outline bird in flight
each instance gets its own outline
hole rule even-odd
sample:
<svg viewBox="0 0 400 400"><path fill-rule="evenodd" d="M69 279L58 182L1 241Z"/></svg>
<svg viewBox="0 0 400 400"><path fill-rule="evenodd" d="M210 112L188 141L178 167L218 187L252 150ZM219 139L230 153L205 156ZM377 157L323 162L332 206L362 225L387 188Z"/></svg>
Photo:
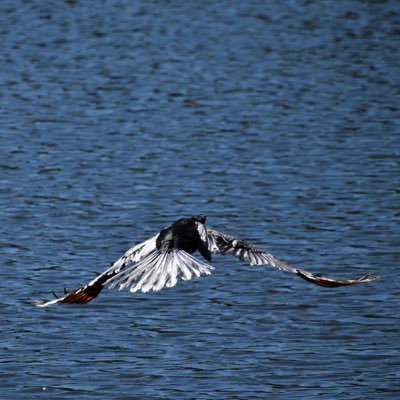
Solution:
<svg viewBox="0 0 400 400"><path fill-rule="evenodd" d="M361 278L349 280L338 280L324 277L290 265L276 258L271 254L231 235L222 233L205 225L206 216L202 214L180 219L163 229L159 233L143 242L132 247L105 271L90 282L84 286L69 292L64 289L64 296L59 296L54 293L55 299L37 302L36 306L43 307L54 304L85 304L97 297L104 287L123 289L129 288L132 293L139 292L160 291L164 286L171 287L176 285L178 278L189 281L193 276L209 275L214 267L192 256L196 250L210 263L212 253L230 254L252 265L269 265L286 272L294 273L309 282L325 287L331 288L374 281L379 277L372 275L365 275Z"/></svg>

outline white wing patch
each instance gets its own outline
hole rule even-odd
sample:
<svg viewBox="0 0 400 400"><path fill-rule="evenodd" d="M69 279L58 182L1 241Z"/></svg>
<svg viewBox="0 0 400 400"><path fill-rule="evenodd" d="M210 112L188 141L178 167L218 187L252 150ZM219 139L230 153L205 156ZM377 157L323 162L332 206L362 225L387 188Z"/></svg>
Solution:
<svg viewBox="0 0 400 400"><path fill-rule="evenodd" d="M139 244L132 247L125 252L124 255L119 258L106 272L109 273L113 272L118 273L122 269L128 264L137 262L152 252L156 249L156 241L159 234L154 236Z"/></svg>
<svg viewBox="0 0 400 400"><path fill-rule="evenodd" d="M208 239L207 228L204 224L197 222L195 222L197 231L198 231L200 238L204 243L207 243Z"/></svg>

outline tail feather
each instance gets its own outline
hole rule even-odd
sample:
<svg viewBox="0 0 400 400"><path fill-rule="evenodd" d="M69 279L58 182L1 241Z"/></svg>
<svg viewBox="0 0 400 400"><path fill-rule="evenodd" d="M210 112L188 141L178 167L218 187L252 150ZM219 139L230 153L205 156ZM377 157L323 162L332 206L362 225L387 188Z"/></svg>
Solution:
<svg viewBox="0 0 400 400"><path fill-rule="evenodd" d="M162 269L165 265L166 253L162 253L161 256L152 261L155 264L148 264L148 266L144 273L140 276L139 280L135 282L135 284L131 286L130 291L134 293L140 290L144 293L146 293L153 289L161 273Z"/></svg>
<svg viewBox="0 0 400 400"><path fill-rule="evenodd" d="M125 289L129 287L131 292L136 292L140 291L145 293L151 290L156 291L161 290L164 286L171 287L175 286L179 277L184 280L190 280L194 276L198 277L203 274L207 275L210 274L213 267L195 258L183 250L175 250L167 252L162 252L155 250L135 264L119 272L106 283L111 288Z"/></svg>
<svg viewBox="0 0 400 400"><path fill-rule="evenodd" d="M147 272L143 279L146 283L142 285L142 292L147 292L151 290L155 286L159 279L161 274L162 274L162 269L163 263L161 259L160 262ZM163 259L164 257L165 259L165 253L164 255Z"/></svg>
<svg viewBox="0 0 400 400"><path fill-rule="evenodd" d="M165 286L169 287L168 286L168 282L170 274L169 273L169 260L167 256L166 258L164 268L161 268L160 273L158 276L153 288L154 291L159 291Z"/></svg>
<svg viewBox="0 0 400 400"><path fill-rule="evenodd" d="M167 262L168 267L165 272L167 276L166 275L167 281L166 286L169 288L173 287L177 284L178 268L176 264L172 262L172 259L168 259Z"/></svg>

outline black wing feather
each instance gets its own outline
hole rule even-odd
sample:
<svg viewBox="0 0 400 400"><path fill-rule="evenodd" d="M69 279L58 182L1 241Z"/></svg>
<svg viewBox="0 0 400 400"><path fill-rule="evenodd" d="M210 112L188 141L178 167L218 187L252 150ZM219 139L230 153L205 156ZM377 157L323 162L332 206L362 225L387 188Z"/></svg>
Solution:
<svg viewBox="0 0 400 400"><path fill-rule="evenodd" d="M231 235L223 233L211 228L207 228L207 240L210 251L214 253L227 254L231 254L243 261L247 262L251 265L269 265L284 271L296 274L307 281L321 286L331 288L369 282L376 280L379 276L371 275L365 275L361 278L348 280L338 280L321 276L302 269L297 268L285 262L278 259L271 254L261 249Z"/></svg>

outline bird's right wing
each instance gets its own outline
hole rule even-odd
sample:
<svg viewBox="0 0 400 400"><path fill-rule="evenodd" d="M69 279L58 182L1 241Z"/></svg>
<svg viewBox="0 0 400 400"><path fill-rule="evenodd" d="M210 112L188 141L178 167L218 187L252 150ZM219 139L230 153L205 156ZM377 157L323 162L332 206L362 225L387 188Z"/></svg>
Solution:
<svg viewBox="0 0 400 400"><path fill-rule="evenodd" d="M271 254L246 242L231 235L228 235L207 227L207 238L209 250L214 253L227 254L231 254L243 261L247 261L251 265L269 265L284 271L296 274L305 280L320 286L332 288L341 286L350 285L368 282L378 279L378 277L373 275L365 275L361 278L348 280L338 280L321 276L311 272L298 268L278 259Z"/></svg>
<svg viewBox="0 0 400 400"><path fill-rule="evenodd" d="M289 264L278 259L271 254L234 236L223 233L211 228L207 227L207 237L209 249L212 253L218 253L224 255L229 253L243 261L247 261L251 265L270 265L286 272L297 273L297 269Z"/></svg>
<svg viewBox="0 0 400 400"><path fill-rule="evenodd" d="M107 284L109 280L125 269L129 268L148 255L156 249L156 241L158 234L143 242L132 247L125 252L124 255L111 265L108 269L84 286L70 292L64 289L64 296L60 297L53 292L55 299L47 301L40 301L35 303L38 307L43 307L54 304L84 304L89 302L99 295L101 291Z"/></svg>

